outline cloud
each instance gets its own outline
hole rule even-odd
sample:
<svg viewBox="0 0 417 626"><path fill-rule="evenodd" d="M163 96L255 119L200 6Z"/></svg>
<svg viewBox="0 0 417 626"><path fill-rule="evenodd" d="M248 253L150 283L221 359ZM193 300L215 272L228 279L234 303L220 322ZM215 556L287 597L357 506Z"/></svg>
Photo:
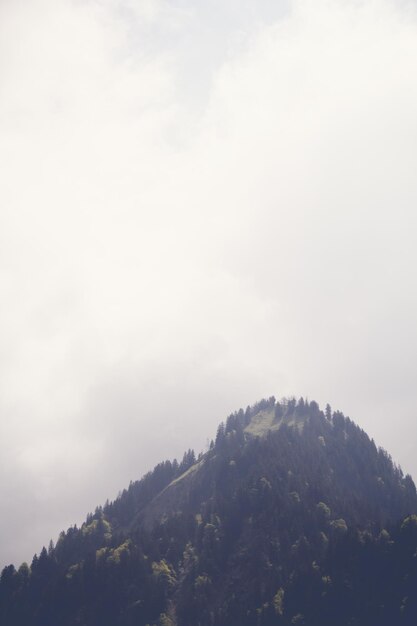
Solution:
<svg viewBox="0 0 417 626"><path fill-rule="evenodd" d="M414 359L417 348L415 274L415 175L417 82L413 64L417 51L415 4L387 1L273 2L247 3L152 2L43 0L27 3L22 0L0 4L0 178L0 281L3 305L0 312L0 423L1 493L10 513L1 523L3 561L27 559L49 539L164 458L179 455L190 446L201 448L227 413L269 394L303 394L346 411L414 473Z"/></svg>

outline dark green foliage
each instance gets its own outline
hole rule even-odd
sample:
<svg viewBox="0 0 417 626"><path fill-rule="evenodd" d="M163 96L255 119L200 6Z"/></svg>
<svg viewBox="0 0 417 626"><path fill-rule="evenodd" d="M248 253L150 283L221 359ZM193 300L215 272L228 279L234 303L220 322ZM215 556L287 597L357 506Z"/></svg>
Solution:
<svg viewBox="0 0 417 626"><path fill-rule="evenodd" d="M417 624L417 501L414 483L350 419L327 407L324 415L315 402L291 399L278 402L273 397L231 415L218 429L215 443L197 462L193 451L186 452L181 463L166 461L120 494L116 501L97 508L81 528L71 527L27 566L4 568L0 582L0 624L10 626L298 626L409 626ZM244 431L253 418L270 412L273 428L260 438Z"/></svg>

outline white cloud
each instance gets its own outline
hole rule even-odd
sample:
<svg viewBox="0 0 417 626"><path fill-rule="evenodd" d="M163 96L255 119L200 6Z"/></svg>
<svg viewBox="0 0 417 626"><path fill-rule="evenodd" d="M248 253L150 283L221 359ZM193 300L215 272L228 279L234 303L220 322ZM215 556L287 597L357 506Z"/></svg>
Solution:
<svg viewBox="0 0 417 626"><path fill-rule="evenodd" d="M415 471L411 432L416 399L413 387L416 330L415 176L417 81L414 69L417 47L414 5L364 1L259 3L255 16L253 3L121 2L21 1L0 4L0 203L0 282L3 306L0 311L0 421L3 494L11 500L8 517L19 530L3 552L5 560L27 558L62 527L74 521L165 456L178 455L189 445L202 446L226 413L268 394L305 394L348 411L409 469Z"/></svg>

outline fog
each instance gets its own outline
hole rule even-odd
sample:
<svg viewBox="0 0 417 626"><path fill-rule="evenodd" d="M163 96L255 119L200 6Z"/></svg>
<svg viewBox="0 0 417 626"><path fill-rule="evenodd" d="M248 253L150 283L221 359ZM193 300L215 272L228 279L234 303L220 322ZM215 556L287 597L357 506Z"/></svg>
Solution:
<svg viewBox="0 0 417 626"><path fill-rule="evenodd" d="M417 4L387 0L246 1L144 0L0 0L0 418L0 565L27 560L65 529L164 459L178 457L190 446L203 451L219 422L234 410L271 395L308 397L343 411L364 428L407 471L417 477L416 445L417 265L417 153Z"/></svg>

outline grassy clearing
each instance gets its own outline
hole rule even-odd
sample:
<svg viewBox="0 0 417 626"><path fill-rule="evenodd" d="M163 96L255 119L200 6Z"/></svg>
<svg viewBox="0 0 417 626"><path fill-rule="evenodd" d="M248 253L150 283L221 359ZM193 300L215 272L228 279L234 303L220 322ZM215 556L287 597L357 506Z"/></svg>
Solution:
<svg viewBox="0 0 417 626"><path fill-rule="evenodd" d="M260 411L257 415L253 416L249 424L245 427L245 432L255 436L262 436L266 435L268 431L273 430L278 430L282 422L282 418L275 420L275 416L274 409L264 411Z"/></svg>
<svg viewBox="0 0 417 626"><path fill-rule="evenodd" d="M306 417L304 416L295 416L294 414L276 419L274 409L262 411L252 417L250 423L245 427L245 432L251 435L259 437L265 436L270 431L277 430L284 424L297 427L301 431L303 428Z"/></svg>

